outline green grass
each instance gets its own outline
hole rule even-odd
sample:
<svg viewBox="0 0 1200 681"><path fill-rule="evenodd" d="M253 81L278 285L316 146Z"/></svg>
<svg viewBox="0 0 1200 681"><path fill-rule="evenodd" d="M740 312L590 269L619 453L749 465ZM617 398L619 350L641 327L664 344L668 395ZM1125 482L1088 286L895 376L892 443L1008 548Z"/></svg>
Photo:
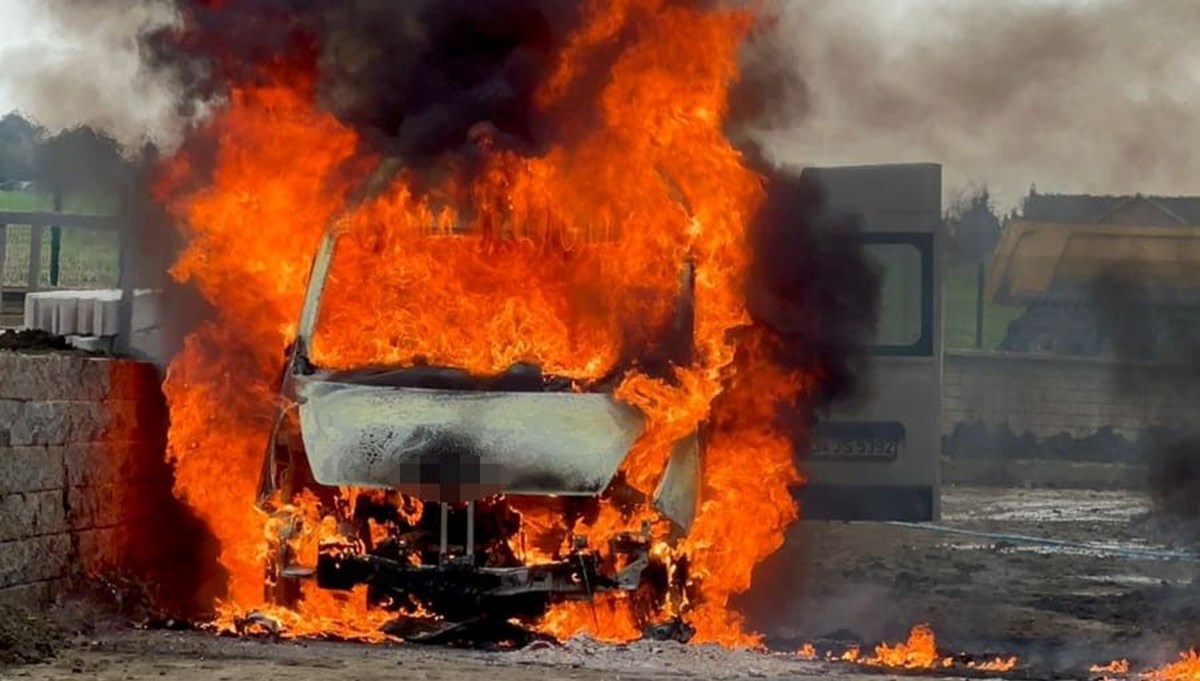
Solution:
<svg viewBox="0 0 1200 681"><path fill-rule="evenodd" d="M94 288L116 286L118 279L119 257L119 239L116 233L76 228L62 228L58 286L65 288ZM27 282L32 229L24 225L8 225L6 230L4 263L0 263L0 282L5 286L25 286ZM0 191L0 211L48 212L54 209L51 195L26 191ZM109 214L116 212L117 204L115 197L80 195L66 195L64 199L64 213ZM44 229L42 239L39 287L50 287L51 229Z"/></svg>
<svg viewBox="0 0 1200 681"><path fill-rule="evenodd" d="M944 344L946 348L976 348L976 308L977 270L974 264L950 261L946 266L943 292L944 330ZM1009 323L1024 311L1023 306L993 304L985 301L983 312L984 321L983 338L983 350L995 349L1005 336Z"/></svg>
<svg viewBox="0 0 1200 681"><path fill-rule="evenodd" d="M0 191L0 210L36 212L48 212L53 210L53 195L27 191ZM85 194L73 195L67 194L64 198L63 212L85 214L115 214L119 207L117 197Z"/></svg>

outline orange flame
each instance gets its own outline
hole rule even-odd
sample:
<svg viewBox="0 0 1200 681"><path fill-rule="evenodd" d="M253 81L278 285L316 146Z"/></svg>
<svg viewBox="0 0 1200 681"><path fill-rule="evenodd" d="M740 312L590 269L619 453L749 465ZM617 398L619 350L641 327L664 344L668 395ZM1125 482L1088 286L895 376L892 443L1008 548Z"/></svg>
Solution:
<svg viewBox="0 0 1200 681"><path fill-rule="evenodd" d="M939 655L934 632L927 624L918 624L911 628L907 641L891 644L884 643L876 646L874 655L864 657L859 646L851 646L838 655L827 652L824 658L830 661L838 661L872 666L918 670L929 670L939 668L953 668L956 664L954 657ZM1015 668L1019 660L1015 655L967 662L966 667L979 671L1006 672ZM797 653L801 659L812 660L817 658L817 652L812 643L804 643Z"/></svg>
<svg viewBox="0 0 1200 681"><path fill-rule="evenodd" d="M866 664L911 669L932 669L939 666L953 666L953 658L943 658L938 655L934 633L928 625L920 624L912 628L907 641L892 645L881 644L875 648L875 656L864 661Z"/></svg>
<svg viewBox="0 0 1200 681"><path fill-rule="evenodd" d="M193 159L183 152L167 166L161 190L190 240L171 273L195 285L218 308L217 317L195 332L169 368L165 389L171 409L169 456L177 471L176 492L195 508L221 542L220 561L229 578L219 622L227 624L250 610L263 610L268 520L252 508L276 398L272 391L299 309L310 261L327 223L340 214L342 229L310 354L317 364L331 368L424 361L486 375L503 371L516 362L534 362L550 373L584 382L606 376L630 353L654 341L672 321L686 260L694 265L694 363L675 367L670 381L629 370L613 393L646 413L648 428L623 465L624 479L645 494L656 487L674 442L706 424L702 504L690 534L673 552L689 557L691 603L685 615L700 641L756 646L760 641L729 607L730 597L749 588L754 566L780 546L797 510L789 488L800 482L789 439L772 428L776 406L806 393L812 380L771 367L769 338L744 328L749 322L742 287L748 261L747 228L762 198L762 184L722 132L727 87L736 76L736 50L752 21L749 11L687 7L660 0L592 1L585 26L567 41L554 72L536 98L539 107L590 106L600 113L597 126L538 156L517 155L479 134L482 161L465 185L459 168L451 168L441 186L418 193L405 172L364 205L347 205L348 189L364 180L356 133L316 107L311 68L275 67L259 85L237 87L210 126L218 146L215 172L205 188L187 191ZM312 589L294 614L274 612L292 634L327 633L375 640L381 615L367 610L362 598L338 597ZM627 640L641 635L628 598L612 597L590 604L568 603L551 611L541 626L562 637L585 632L607 640ZM513 549L527 561L552 557L567 529L551 509L520 503L524 530ZM601 546L617 532L637 530L646 521L661 544L670 529L648 505L628 516L606 506L595 521L572 529ZM589 66L617 33L627 36L595 101L576 102L576 84L594 78ZM299 552L310 553L331 531L310 499L291 500L304 520Z"/></svg>
<svg viewBox="0 0 1200 681"><path fill-rule="evenodd" d="M1200 681L1200 656L1194 649L1180 655L1180 660L1140 675L1148 681Z"/></svg>
<svg viewBox="0 0 1200 681"><path fill-rule="evenodd" d="M1126 659L1119 659L1110 662L1104 665L1093 665L1089 668L1089 672L1099 674L1127 674L1130 670L1130 662Z"/></svg>
<svg viewBox="0 0 1200 681"><path fill-rule="evenodd" d="M1001 672L1005 672L1013 670L1017 666L1019 659L1016 655L1007 657L998 657L987 660L979 661L972 661L967 664L969 668L982 671Z"/></svg>

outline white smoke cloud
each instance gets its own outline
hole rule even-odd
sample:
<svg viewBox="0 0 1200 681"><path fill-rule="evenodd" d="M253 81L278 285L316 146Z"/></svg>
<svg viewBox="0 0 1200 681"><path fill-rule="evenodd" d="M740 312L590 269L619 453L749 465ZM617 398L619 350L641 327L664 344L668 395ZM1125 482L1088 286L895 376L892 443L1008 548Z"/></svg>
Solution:
<svg viewBox="0 0 1200 681"><path fill-rule="evenodd" d="M834 164L915 161L943 162L947 190L986 183L1002 204L1013 205L1034 183L1042 191L1109 193L1200 193L1200 50L1195 49L1195 36L1200 35L1200 3L1193 0L1122 1L860 0L776 0L781 21L763 40L773 55L784 60L804 84L786 100L787 109L760 138L777 161L792 164Z"/></svg>
<svg viewBox="0 0 1200 681"><path fill-rule="evenodd" d="M149 140L168 148L177 143L184 122L174 115L174 90L161 74L151 72L144 65L138 39L143 33L178 21L173 4L164 0L126 0L118 3L89 0L0 0L0 16L4 27L0 32L0 114L15 109L53 132L86 124L106 131L127 147L134 148Z"/></svg>

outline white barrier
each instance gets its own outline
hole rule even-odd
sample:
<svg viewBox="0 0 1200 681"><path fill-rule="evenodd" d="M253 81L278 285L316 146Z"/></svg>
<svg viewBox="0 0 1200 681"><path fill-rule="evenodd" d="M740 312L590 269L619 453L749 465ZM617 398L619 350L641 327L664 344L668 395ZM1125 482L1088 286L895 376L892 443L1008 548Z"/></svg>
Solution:
<svg viewBox="0 0 1200 681"><path fill-rule="evenodd" d="M24 326L67 337L74 344L82 348L92 349L110 342L119 334L121 291L116 289L94 290L59 290L31 292L25 296ZM159 321L159 308L162 291L147 289L134 290L130 338L131 350L155 358L160 357L161 333Z"/></svg>

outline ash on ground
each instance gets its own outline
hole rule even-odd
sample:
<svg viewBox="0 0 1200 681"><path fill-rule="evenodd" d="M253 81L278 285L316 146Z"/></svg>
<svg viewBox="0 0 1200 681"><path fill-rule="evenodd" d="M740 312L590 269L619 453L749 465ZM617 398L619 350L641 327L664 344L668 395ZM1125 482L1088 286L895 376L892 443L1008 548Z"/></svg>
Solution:
<svg viewBox="0 0 1200 681"><path fill-rule="evenodd" d="M771 677L797 673L797 660L793 654L774 655L746 649L730 650L714 645L697 645L668 641L653 641L645 640L618 645L599 642L587 637L577 637L558 645L536 643L510 655L517 664L532 664L556 668L584 668L628 676L655 674L692 674L702 670L706 677L716 679L728 679L752 677Z"/></svg>

